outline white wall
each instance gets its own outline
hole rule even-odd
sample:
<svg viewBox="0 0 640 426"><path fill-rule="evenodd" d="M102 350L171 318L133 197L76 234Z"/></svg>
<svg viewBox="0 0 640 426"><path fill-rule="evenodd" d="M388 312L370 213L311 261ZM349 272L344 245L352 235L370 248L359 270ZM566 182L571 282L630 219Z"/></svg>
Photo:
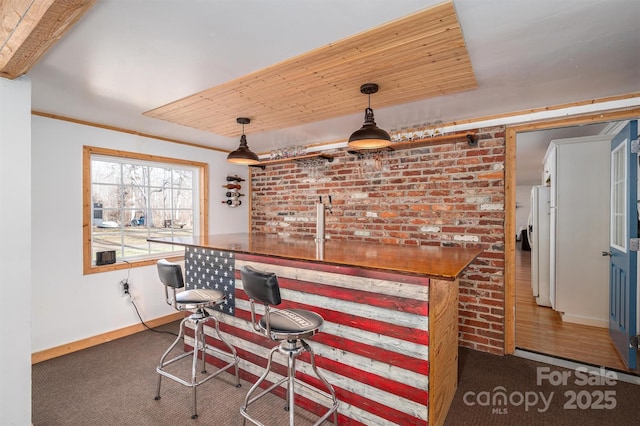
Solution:
<svg viewBox="0 0 640 426"><path fill-rule="evenodd" d="M16 80L0 79L0 266L2 271L0 279L0 339L3 343L3 348L0 352L0 425L27 425L31 423L31 349L30 324L32 280L31 275L31 200L31 140L30 131L31 109L31 81L24 77Z"/></svg>
<svg viewBox="0 0 640 426"><path fill-rule="evenodd" d="M526 229L528 219L531 209L530 194L531 196L531 186L516 186L516 227L515 229L518 237L521 229Z"/></svg>
<svg viewBox="0 0 640 426"><path fill-rule="evenodd" d="M246 166L235 166L226 162L226 153L173 143L36 116L32 116L32 230L33 234L32 255L32 351L36 352L140 323L131 303L120 295L119 282L128 275L126 270L87 275L83 275L82 254L82 146L89 145L209 163L210 233L248 232L248 202L237 208L229 208L219 202L224 199L226 173L237 174L246 178L248 173ZM131 269L129 279L132 294L144 320L150 320L175 312L165 303L164 293L158 280L155 265ZM26 214L21 206L15 214Z"/></svg>

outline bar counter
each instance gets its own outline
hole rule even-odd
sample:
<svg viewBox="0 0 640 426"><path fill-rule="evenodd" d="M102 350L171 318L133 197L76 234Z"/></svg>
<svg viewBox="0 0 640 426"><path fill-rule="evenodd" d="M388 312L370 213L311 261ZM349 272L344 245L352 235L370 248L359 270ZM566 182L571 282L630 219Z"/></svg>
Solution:
<svg viewBox="0 0 640 426"><path fill-rule="evenodd" d="M464 269L480 254L481 250L428 246L401 246L331 239L317 245L314 239L283 237L261 234L228 234L176 239L148 239L152 242L185 246L186 288L218 288L227 291L229 304L219 315L221 332L238 350L241 378L253 383L265 369L267 351L276 344L254 332L251 325L249 300L243 290L239 270L244 265L276 273L280 283L283 309L298 308L315 311L326 320L321 331L307 342L315 349L317 364L334 387L340 404L338 409L339 425L443 425L457 387L458 351L458 280ZM324 414L326 404L323 398L312 392L296 396L296 404L318 415ZM299 379L316 385L306 353L297 363ZM276 359L278 374L286 375L286 359ZM208 330L207 341L215 345L219 344ZM222 362L208 355L208 362L218 366ZM284 388L277 388L272 392L284 398Z"/></svg>
<svg viewBox="0 0 640 426"><path fill-rule="evenodd" d="M285 237L270 234L248 233L235 233L233 234L211 235L195 237L176 237L172 239L150 238L150 242L172 243L176 245L208 248L247 254L263 255L278 258L307 261L329 264L384 270L447 280L455 280L469 264L480 254L480 250L451 247L427 246L405 246L386 244L369 243L358 241L329 239L317 244L313 238Z"/></svg>

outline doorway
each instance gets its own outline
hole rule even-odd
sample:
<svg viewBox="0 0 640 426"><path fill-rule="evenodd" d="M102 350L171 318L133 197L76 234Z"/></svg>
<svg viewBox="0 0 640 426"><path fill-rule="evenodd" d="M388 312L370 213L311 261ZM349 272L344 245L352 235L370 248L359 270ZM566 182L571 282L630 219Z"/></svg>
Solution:
<svg viewBox="0 0 640 426"><path fill-rule="evenodd" d="M623 371L628 371L615 349L610 337L608 328L570 323L562 320L560 313L549 307L538 306L532 293L531 286L531 253L518 248L516 254L516 348L561 358Z"/></svg>
<svg viewBox="0 0 640 426"><path fill-rule="evenodd" d="M513 318L506 317L505 353L512 353L515 348L589 364L627 371L611 342L608 329L604 328L563 322L559 313L550 308L538 306L535 302L531 286L531 252L523 249L522 242L513 238L512 242L506 241L506 313L513 312ZM515 237L523 226L518 220L522 210L529 207L524 207L517 194L522 182L516 152L520 145L525 146L526 138L540 132L547 132L545 150L550 140L569 137L598 134L608 123L604 123L592 127L584 125L573 128L567 125L592 123L596 120L587 118L582 121L576 118L569 120L512 127L507 129L507 234ZM540 169L531 185L542 185L542 158L535 160L530 153L526 157L538 163ZM610 115L598 117L606 119L619 119Z"/></svg>

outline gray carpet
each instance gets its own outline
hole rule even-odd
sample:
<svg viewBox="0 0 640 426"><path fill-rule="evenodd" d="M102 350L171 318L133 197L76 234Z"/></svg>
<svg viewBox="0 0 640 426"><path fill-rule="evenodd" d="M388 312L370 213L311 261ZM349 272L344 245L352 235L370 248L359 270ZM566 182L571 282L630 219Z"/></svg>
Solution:
<svg viewBox="0 0 640 426"><path fill-rule="evenodd" d="M146 331L88 349L34 365L32 374L33 422L34 426L55 425L110 425L242 425L239 409L251 384L243 381L241 388L235 388L231 376L225 373L203 384L198 391L199 419L191 420L190 389L163 378L162 400L154 401L157 376L155 370L159 358L173 340L175 336ZM460 348L459 387L446 420L445 426L472 425L640 425L634 413L640 402L640 386L621 382L605 384L583 384L576 372L511 356L502 357ZM266 425L288 425L288 413L283 410L284 400L269 394L249 409ZM548 379L537 384L538 368L547 368L546 372L554 378L567 374L566 384L551 384ZM296 426L313 424L316 416L297 408ZM177 332L177 322L160 328ZM499 386L507 397L506 404L501 404ZM541 396L551 401L546 409ZM519 395L530 400L529 408ZM534 405L534 392L538 399ZM572 394L577 396L572 404Z"/></svg>
<svg viewBox="0 0 640 426"><path fill-rule="evenodd" d="M198 419L191 420L191 389L163 377L160 401L154 400L157 382L156 367L160 357L176 337L172 335L145 331L140 333L34 365L32 369L32 421L34 426L73 425L111 426L124 425L148 426L155 425L243 425L239 409L251 384L241 380L242 387L236 388L232 375L224 373L200 386L198 390ZM268 395L250 407L250 413L268 425L282 425L288 423L288 413L283 409L284 401L277 396ZM297 407L296 412L296 424L312 425L317 417ZM158 328L177 332L178 322ZM190 375L190 357L183 360L186 376Z"/></svg>

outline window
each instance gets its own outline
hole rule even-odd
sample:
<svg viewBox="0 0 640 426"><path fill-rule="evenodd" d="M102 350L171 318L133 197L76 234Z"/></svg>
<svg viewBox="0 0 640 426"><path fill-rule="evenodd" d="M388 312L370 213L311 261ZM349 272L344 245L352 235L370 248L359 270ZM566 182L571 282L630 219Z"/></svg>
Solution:
<svg viewBox="0 0 640 426"><path fill-rule="evenodd" d="M195 236L207 232L208 207L205 201L206 186L208 171L207 164L148 155L84 146L83 184L84 198L83 206L84 274L124 268L133 264L144 265L154 263L159 257L183 256L183 247L147 242L149 237L172 237ZM111 250L116 252L116 264L96 265L96 253Z"/></svg>
<svg viewBox="0 0 640 426"><path fill-rule="evenodd" d="M625 253L627 252L627 186L627 140L625 140L612 151L611 156L611 176L612 190L611 194L610 243L611 246Z"/></svg>

